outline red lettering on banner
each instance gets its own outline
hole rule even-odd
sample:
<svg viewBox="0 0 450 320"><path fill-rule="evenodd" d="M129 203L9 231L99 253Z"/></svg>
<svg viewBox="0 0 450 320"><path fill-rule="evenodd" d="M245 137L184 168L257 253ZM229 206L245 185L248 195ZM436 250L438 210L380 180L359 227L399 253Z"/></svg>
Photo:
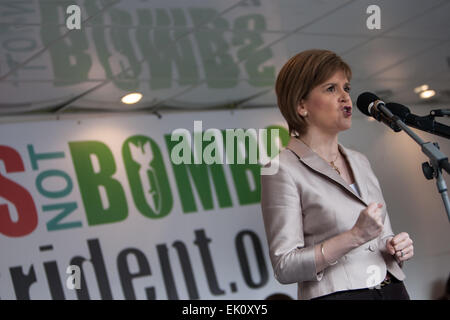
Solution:
<svg viewBox="0 0 450 320"><path fill-rule="evenodd" d="M31 233L36 229L38 222L38 217L36 208L33 200L30 194L25 188L11 180L8 179L0 174L0 196L13 203L17 210L18 216L17 222L12 220L7 204L0 204L0 233L12 237L20 237ZM4 162L6 173L22 172L25 171L24 165L21 156L17 151L10 147L0 145L0 161Z"/></svg>

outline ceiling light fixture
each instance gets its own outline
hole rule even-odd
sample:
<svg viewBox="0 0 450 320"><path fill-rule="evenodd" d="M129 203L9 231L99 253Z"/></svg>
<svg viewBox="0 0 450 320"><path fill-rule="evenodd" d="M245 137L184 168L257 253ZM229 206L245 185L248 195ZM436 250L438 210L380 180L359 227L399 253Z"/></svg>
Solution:
<svg viewBox="0 0 450 320"><path fill-rule="evenodd" d="M140 101L143 95L140 93L131 93L126 95L121 98L122 103L127 104L134 104Z"/></svg>
<svg viewBox="0 0 450 320"><path fill-rule="evenodd" d="M425 90L420 93L420 97L423 99L427 99L432 97L437 93L433 90Z"/></svg>
<svg viewBox="0 0 450 320"><path fill-rule="evenodd" d="M416 94L420 94L420 93L429 89L429 86L425 84L423 85L422 85L418 87L415 88L414 91Z"/></svg>

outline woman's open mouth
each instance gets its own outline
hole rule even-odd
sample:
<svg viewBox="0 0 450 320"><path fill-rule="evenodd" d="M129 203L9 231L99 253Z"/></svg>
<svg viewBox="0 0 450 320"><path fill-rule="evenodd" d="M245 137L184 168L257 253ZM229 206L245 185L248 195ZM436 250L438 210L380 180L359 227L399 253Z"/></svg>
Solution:
<svg viewBox="0 0 450 320"><path fill-rule="evenodd" d="M352 114L352 107L350 106L346 106L342 109L344 113L345 118L346 117L350 117Z"/></svg>

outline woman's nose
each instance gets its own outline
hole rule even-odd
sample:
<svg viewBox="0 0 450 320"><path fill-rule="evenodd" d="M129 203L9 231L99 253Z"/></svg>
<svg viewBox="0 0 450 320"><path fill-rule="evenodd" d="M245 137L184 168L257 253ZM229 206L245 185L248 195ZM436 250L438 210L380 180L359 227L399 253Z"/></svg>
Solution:
<svg viewBox="0 0 450 320"><path fill-rule="evenodd" d="M340 101L345 102L349 100L350 98L350 96L348 92L344 91L343 90L340 96Z"/></svg>

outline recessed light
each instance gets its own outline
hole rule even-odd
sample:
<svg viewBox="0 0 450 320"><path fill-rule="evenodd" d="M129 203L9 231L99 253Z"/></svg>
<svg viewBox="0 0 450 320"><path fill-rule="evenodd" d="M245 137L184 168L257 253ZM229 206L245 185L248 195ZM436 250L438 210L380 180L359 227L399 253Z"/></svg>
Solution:
<svg viewBox="0 0 450 320"><path fill-rule="evenodd" d="M418 94L429 89L429 86L425 84L423 85L422 85L418 87L415 88L414 91L417 95Z"/></svg>
<svg viewBox="0 0 450 320"><path fill-rule="evenodd" d="M437 93L433 90L425 90L420 93L420 97L423 99L427 99L432 97Z"/></svg>
<svg viewBox="0 0 450 320"><path fill-rule="evenodd" d="M142 96L142 94L140 93L131 93L126 95L121 99L122 103L127 104L134 104L141 100Z"/></svg>

